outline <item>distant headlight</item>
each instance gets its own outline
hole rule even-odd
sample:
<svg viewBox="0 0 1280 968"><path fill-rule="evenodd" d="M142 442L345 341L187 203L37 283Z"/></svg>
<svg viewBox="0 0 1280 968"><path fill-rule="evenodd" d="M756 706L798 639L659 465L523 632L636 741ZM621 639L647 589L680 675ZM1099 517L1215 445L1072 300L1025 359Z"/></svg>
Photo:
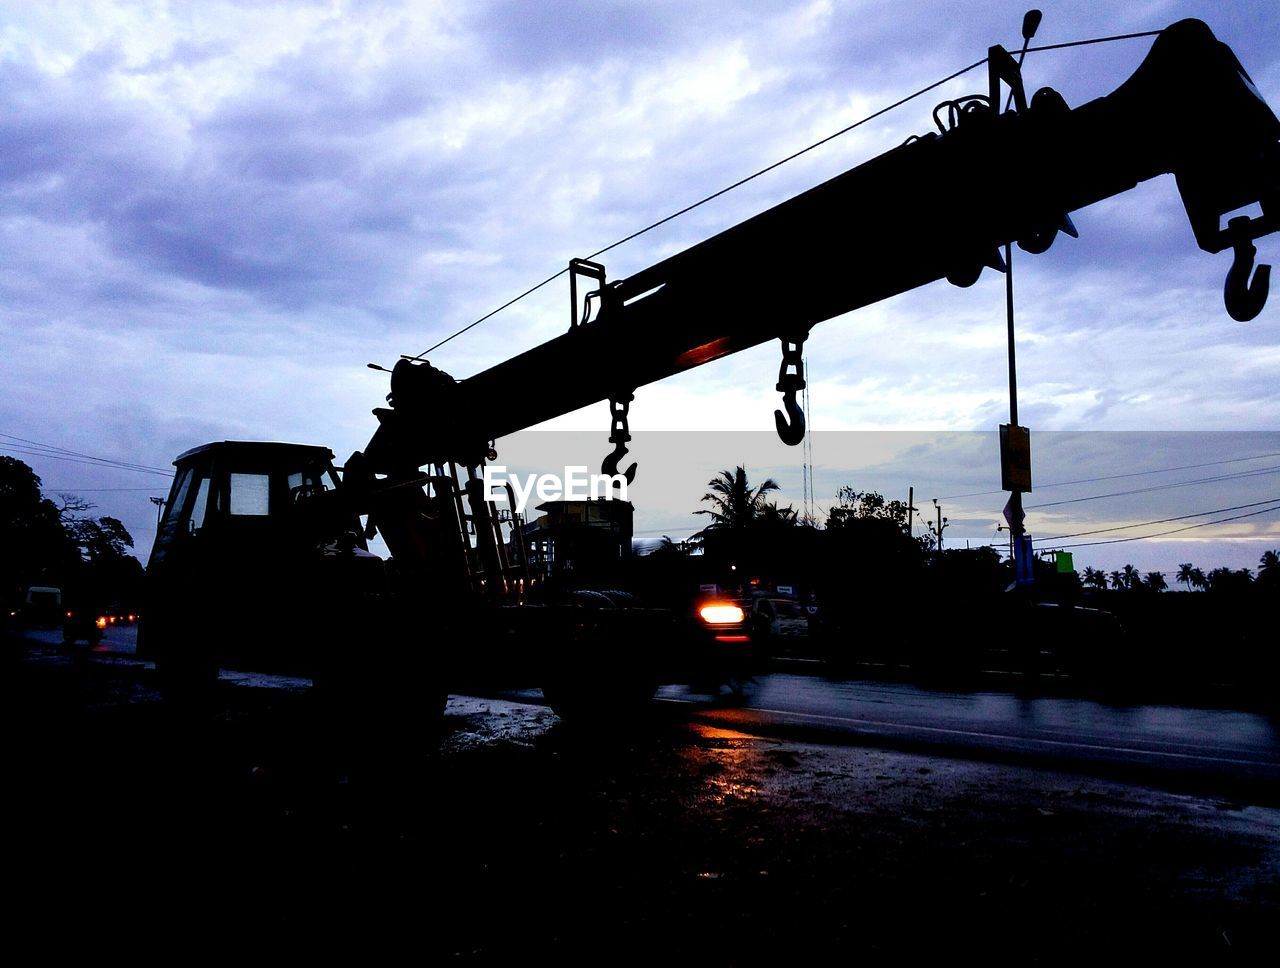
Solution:
<svg viewBox="0 0 1280 968"><path fill-rule="evenodd" d="M95 623L96 627L100 629L105 629L108 623L107 617L98 617Z"/></svg>
<svg viewBox="0 0 1280 968"><path fill-rule="evenodd" d="M745 616L744 611L737 605L718 603L712 603L701 607L699 613L702 619L709 625L726 625L743 623Z"/></svg>

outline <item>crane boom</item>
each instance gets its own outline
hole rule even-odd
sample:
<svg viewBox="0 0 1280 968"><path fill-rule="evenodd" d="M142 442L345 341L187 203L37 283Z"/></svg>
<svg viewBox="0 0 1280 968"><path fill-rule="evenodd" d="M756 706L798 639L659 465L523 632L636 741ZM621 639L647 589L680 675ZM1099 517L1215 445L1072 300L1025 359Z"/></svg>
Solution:
<svg viewBox="0 0 1280 968"><path fill-rule="evenodd" d="M417 360L402 359L392 374L392 409L375 410L380 425L365 454L371 468L385 474L444 459L473 463L488 441L605 399L627 399L635 388L779 337L796 345L820 322L946 277L957 285L972 285L986 265L1003 269L999 248L1011 241L1036 254L1047 249L1060 229L1075 234L1068 214L1161 174L1174 173L1197 243L1209 253L1235 248L1238 262L1227 282L1227 307L1238 319L1255 315L1265 300L1265 266L1250 287L1254 239L1280 227L1280 124L1232 53L1201 21L1183 20L1163 30L1138 70L1113 93L1073 109L1049 87L1026 99L1016 65L1002 47L990 49L990 96L960 99L955 126L910 141L625 279L605 284L603 266L575 261L570 272L596 276L599 309L588 322L574 317L570 331L459 382ZM1263 215L1219 224L1223 214L1260 202ZM1000 79L1009 83L1018 109L999 113Z"/></svg>

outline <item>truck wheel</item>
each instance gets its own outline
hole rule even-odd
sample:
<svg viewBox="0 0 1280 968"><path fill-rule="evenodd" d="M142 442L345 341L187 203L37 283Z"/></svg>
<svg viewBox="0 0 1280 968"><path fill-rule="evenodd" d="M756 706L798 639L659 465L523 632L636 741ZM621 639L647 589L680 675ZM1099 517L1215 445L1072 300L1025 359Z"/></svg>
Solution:
<svg viewBox="0 0 1280 968"><path fill-rule="evenodd" d="M156 671L162 693L170 703L181 709L197 711L211 703L218 676L218 666L212 650L201 636L193 635L182 643L167 642L156 658Z"/></svg>

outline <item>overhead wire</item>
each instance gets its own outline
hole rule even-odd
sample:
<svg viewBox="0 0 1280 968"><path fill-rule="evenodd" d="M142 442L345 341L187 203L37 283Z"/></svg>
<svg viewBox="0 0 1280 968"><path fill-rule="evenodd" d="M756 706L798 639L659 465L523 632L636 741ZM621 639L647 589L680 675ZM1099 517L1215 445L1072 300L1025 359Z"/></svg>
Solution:
<svg viewBox="0 0 1280 968"><path fill-rule="evenodd" d="M1280 465L1272 467L1183 481L1154 485L1147 487L1087 496L1025 506L1027 511L1110 498L1127 496L1207 483L1217 483L1266 475L1280 472Z"/></svg>
<svg viewBox="0 0 1280 968"><path fill-rule="evenodd" d="M594 259L750 182L911 101L971 71L988 61L984 57L867 116L732 183L589 254L586 259ZM566 266L497 308L451 334L410 359L418 360L536 291L568 272Z"/></svg>
<svg viewBox="0 0 1280 968"><path fill-rule="evenodd" d="M98 461L82 459L40 451L36 451L22 448L6 447L6 451L19 454L58 460L91 466L116 470L122 470L159 476L171 477L173 473L156 470L137 468Z"/></svg>
<svg viewBox="0 0 1280 968"><path fill-rule="evenodd" d="M1203 522L1153 534L1112 539L1102 541L1074 543L1055 545L1059 549L1085 547L1124 543L1161 537L1196 529L1235 521L1273 512L1280 511L1280 502L1273 506L1255 511L1207 522Z"/></svg>
<svg viewBox="0 0 1280 968"><path fill-rule="evenodd" d="M987 63L988 58L984 57L860 119L781 159L758 170L586 256L588 260L593 259L732 191L763 175L832 141ZM569 272L566 266L489 312L463 327L414 356L403 358L416 361L467 332ZM1026 48L1022 53L1037 53L1160 35L1160 29Z"/></svg>
<svg viewBox="0 0 1280 968"><path fill-rule="evenodd" d="M1035 485L1037 490L1082 484L1092 483L1192 469L1280 457L1280 452L1185 465L1112 475L1108 475L1089 478ZM1004 493L1003 489L992 490L937 497L937 501L958 500L969 497L983 496Z"/></svg>
<svg viewBox="0 0 1280 968"><path fill-rule="evenodd" d="M110 488L71 486L64 486L42 485L42 490L50 492L84 492L89 493L112 492L154 492L157 488L149 487Z"/></svg>
<svg viewBox="0 0 1280 968"><path fill-rule="evenodd" d="M4 449L10 452L59 460L171 477L173 471L155 466L101 457L71 450L67 448L0 432L0 438L10 441L17 441L19 444L3 444Z"/></svg>
<svg viewBox="0 0 1280 968"><path fill-rule="evenodd" d="M1136 528L1145 527L1214 514L1223 513L1271 504L1280 503L1280 497L1262 501L1175 516L1143 522L1121 525L1081 532L1060 535L1037 539L1042 543L1050 543L1060 541L1067 538L1086 536Z"/></svg>

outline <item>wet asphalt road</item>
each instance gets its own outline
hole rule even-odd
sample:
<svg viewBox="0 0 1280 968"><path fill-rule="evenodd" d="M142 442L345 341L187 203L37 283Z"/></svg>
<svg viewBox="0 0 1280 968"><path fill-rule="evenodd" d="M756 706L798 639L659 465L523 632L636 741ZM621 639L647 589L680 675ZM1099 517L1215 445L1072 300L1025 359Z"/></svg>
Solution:
<svg viewBox="0 0 1280 968"><path fill-rule="evenodd" d="M350 741L327 725L302 681L223 674L212 717L193 717L160 701L151 672L130 655L35 646L0 679L12 742L6 769L16 819L6 828L15 940L49 949L70 937L133 957L159 940L169 955L224 938L240 958L257 933L278 940L282 954L347 941L368 957L377 942L438 962L513 964L533 957L562 964L695 963L701 965L935 962L969 952L991 963L1031 964L1097 957L1169 961L1252 959L1280 944L1280 811L1234 795L1189 796L1153 785L1115 782L1062 768L1062 749L1085 745L1189 749L1233 763L1274 745L1267 720L1233 712L1137 707L781 675L762 677L741 705L669 689L641 724L572 724L537 703L452 697L439 736L380 731ZM1055 753L1028 763L995 762L991 750L957 745L972 734L990 745L1035 740ZM954 748L919 740L942 731Z"/></svg>
<svg viewBox="0 0 1280 968"><path fill-rule="evenodd" d="M659 689L658 703L672 713L705 724L762 736L788 737L814 742L918 751L964 759L1039 765L1177 790L1209 793L1272 805L1280 804L1280 717L1255 712L1170 705L1119 705L1087 699L988 690L960 691L898 683L840 679L776 672L753 679L740 697L708 697L674 685ZM134 653L134 628L110 628L96 654L120 660ZM223 671L223 679L255 685L299 688L307 681ZM542 703L537 689L503 694L518 701ZM59 640L54 632L36 632L31 637L45 646Z"/></svg>
<svg viewBox="0 0 1280 968"><path fill-rule="evenodd" d="M791 736L798 739L917 750L985 760L1035 763L1180 789L1203 789L1270 803L1280 802L1280 725L1275 717L1244 711L1160 705L1110 705L1086 699L1025 695L988 691L962 692L923 688L909 684L835 680L773 672L756 680L738 705L694 707L695 720L755 734ZM689 701L677 688L666 688L659 695L667 702Z"/></svg>

